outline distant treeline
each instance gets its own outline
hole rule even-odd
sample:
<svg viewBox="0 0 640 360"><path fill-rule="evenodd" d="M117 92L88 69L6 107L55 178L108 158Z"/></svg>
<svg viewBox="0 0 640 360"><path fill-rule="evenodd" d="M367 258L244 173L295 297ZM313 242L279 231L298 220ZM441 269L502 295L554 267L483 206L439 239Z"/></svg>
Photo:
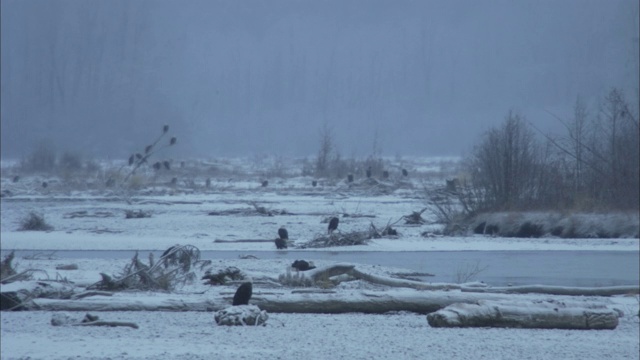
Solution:
<svg viewBox="0 0 640 360"><path fill-rule="evenodd" d="M548 209L569 209L582 211L605 210L638 210L640 206L640 179L638 103L629 103L621 91L614 88L603 99L596 113L591 115L580 97L575 102L573 117L569 119L556 118L564 125L565 133L560 135L544 134L527 122L523 116L510 111L501 125L486 132L472 152L462 163L464 176L459 180L458 189L459 198L467 213L490 211ZM536 131L543 135L536 137Z"/></svg>

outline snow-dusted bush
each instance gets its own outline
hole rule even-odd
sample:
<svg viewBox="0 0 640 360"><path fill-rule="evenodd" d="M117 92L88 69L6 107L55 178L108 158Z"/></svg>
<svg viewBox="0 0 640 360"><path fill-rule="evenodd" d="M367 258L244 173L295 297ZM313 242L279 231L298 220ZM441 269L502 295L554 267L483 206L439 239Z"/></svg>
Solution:
<svg viewBox="0 0 640 360"><path fill-rule="evenodd" d="M53 230L53 226L52 226L46 222L43 215L38 214L34 212L31 212L25 217L21 220L19 230L24 231L48 231Z"/></svg>
<svg viewBox="0 0 640 360"><path fill-rule="evenodd" d="M214 315L214 320L218 325L237 326L252 326L265 325L268 318L267 312L254 305L241 305L237 306L233 306L217 311Z"/></svg>
<svg viewBox="0 0 640 360"><path fill-rule="evenodd" d="M538 237L553 236L565 238L638 238L640 233L640 220L637 212L620 212L603 214L587 213L563 214L556 212L496 212L480 214L473 218L470 223L470 231L476 234L492 235L506 237Z"/></svg>

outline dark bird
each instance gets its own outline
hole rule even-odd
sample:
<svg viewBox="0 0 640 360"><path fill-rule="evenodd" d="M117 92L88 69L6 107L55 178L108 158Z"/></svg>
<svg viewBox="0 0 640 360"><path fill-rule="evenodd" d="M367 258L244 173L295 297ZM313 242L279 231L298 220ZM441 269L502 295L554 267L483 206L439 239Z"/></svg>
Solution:
<svg viewBox="0 0 640 360"><path fill-rule="evenodd" d="M329 222L328 229L328 233L330 234L335 230L337 229L339 222L339 218L337 217L332 217Z"/></svg>
<svg viewBox="0 0 640 360"><path fill-rule="evenodd" d="M267 187L269 183L268 180L264 180L263 182L262 180L261 186L263 187Z"/></svg>
<svg viewBox="0 0 640 360"><path fill-rule="evenodd" d="M163 128L163 133L167 133L169 129L169 125L164 125Z"/></svg>
<svg viewBox="0 0 640 360"><path fill-rule="evenodd" d="M170 140L170 146L175 145L177 141L177 138L176 137L172 137Z"/></svg>
<svg viewBox="0 0 640 360"><path fill-rule="evenodd" d="M288 233L287 229L283 226L281 226L278 230L279 239L278 237L275 241L275 242L277 249L286 249L287 247Z"/></svg>
<svg viewBox="0 0 640 360"><path fill-rule="evenodd" d="M276 240L275 238L275 244L277 248L278 249L286 249L287 247L287 242L286 240L281 238L277 238Z"/></svg>
<svg viewBox="0 0 640 360"><path fill-rule="evenodd" d="M316 267L312 261L306 262L308 261L302 260L295 260L291 266L291 267L296 269L299 271L305 271L310 270L316 268Z"/></svg>
<svg viewBox="0 0 640 360"><path fill-rule="evenodd" d="M402 171L402 175L406 177L408 176L408 172L407 170L403 168Z"/></svg>
<svg viewBox="0 0 640 360"><path fill-rule="evenodd" d="M252 283L250 282L244 282L237 290L234 296L233 301L233 306L242 305L248 305L250 299L252 295Z"/></svg>
<svg viewBox="0 0 640 360"><path fill-rule="evenodd" d="M157 171L161 169L161 163L159 162L157 162L153 164L154 171L155 170Z"/></svg>
<svg viewBox="0 0 640 360"><path fill-rule="evenodd" d="M288 240L288 233L287 229L283 226L281 226L278 230L278 234L280 238L280 239L287 240Z"/></svg>
<svg viewBox="0 0 640 360"><path fill-rule="evenodd" d="M20 176L17 175L13 177L13 182L16 183L20 180Z"/></svg>
<svg viewBox="0 0 640 360"><path fill-rule="evenodd" d="M162 164L163 164L166 170L170 170L171 169L170 164L170 162L165 160Z"/></svg>
<svg viewBox="0 0 640 360"><path fill-rule="evenodd" d="M366 176L367 178L371 178L372 174L372 168L373 167L369 166L366 171Z"/></svg>
<svg viewBox="0 0 640 360"><path fill-rule="evenodd" d="M45 188L49 187L48 186L48 183L45 181L42 182L42 187Z"/></svg>
<svg viewBox="0 0 640 360"><path fill-rule="evenodd" d="M133 165L135 158L136 157L132 154L129 158L128 162L129 166Z"/></svg>

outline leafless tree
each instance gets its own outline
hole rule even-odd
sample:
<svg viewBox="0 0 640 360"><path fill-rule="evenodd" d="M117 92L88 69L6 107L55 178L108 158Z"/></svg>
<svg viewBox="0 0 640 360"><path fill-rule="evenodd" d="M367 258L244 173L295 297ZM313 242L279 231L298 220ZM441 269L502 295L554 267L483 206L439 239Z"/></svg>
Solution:
<svg viewBox="0 0 640 360"><path fill-rule="evenodd" d="M478 207L487 209L510 208L525 204L535 197L543 165L539 158L539 148L532 131L520 115L510 112L501 127L492 129L487 132L466 163L472 180L472 185L481 202Z"/></svg>

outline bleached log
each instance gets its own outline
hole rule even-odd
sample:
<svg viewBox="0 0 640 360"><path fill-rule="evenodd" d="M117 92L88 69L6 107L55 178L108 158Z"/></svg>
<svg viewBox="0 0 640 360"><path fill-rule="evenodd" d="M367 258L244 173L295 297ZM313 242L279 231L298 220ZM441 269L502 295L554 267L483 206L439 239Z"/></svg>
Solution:
<svg viewBox="0 0 640 360"><path fill-rule="evenodd" d="M326 280L332 277L348 273L355 268L355 265L347 264L337 264L331 266L313 269L305 272L304 273L305 276L311 279L315 282Z"/></svg>
<svg viewBox="0 0 640 360"><path fill-rule="evenodd" d="M401 279L371 275L371 274L364 273L354 268L349 271L349 275L367 282L393 287L413 288L419 290L443 290L460 289L461 285L457 284L441 283L426 283L418 281Z"/></svg>
<svg viewBox="0 0 640 360"><path fill-rule="evenodd" d="M511 301L519 295L462 292L457 290L451 291L421 291L409 289L391 289L379 292L369 291L337 291L333 293L294 293L266 294L254 294L250 302L251 305L255 305L271 313L372 313L380 314L390 312L406 311L424 314L434 312L456 303L477 303L482 300ZM119 294L108 298L98 296L76 300L34 299L32 310L61 311L216 311L226 308L230 305L230 298L220 297L203 299L202 295L155 297L145 297L141 299L134 295ZM562 298L567 307L587 307L581 298Z"/></svg>
<svg viewBox="0 0 640 360"><path fill-rule="evenodd" d="M430 326L435 327L490 327L513 328L572 329L616 329L619 315L617 311L599 305L569 306L561 302L553 301L538 302L528 301L521 302L507 301L487 301L483 300L476 303L457 303L427 315L427 320Z"/></svg>
<svg viewBox="0 0 640 360"><path fill-rule="evenodd" d="M100 320L97 316L92 316L87 314L83 320L76 320L68 314L62 313L56 313L52 315L51 324L54 326L101 326L116 327L120 326L129 327L136 329L140 327L135 323L131 322L109 321ZM91 321L87 321L89 316Z"/></svg>
<svg viewBox="0 0 640 360"><path fill-rule="evenodd" d="M71 297L74 293L75 288L73 285L61 282L40 280L31 280L27 281L18 281L7 284L3 284L1 288L1 292L14 292L20 294L22 299L31 298L43 298L66 299Z"/></svg>
<svg viewBox="0 0 640 360"><path fill-rule="evenodd" d="M121 326L126 327L130 327L136 329L140 328L139 327L136 323L130 322L108 321L93 321L95 322L91 322L83 323L73 324L73 326L99 326L116 327Z"/></svg>
<svg viewBox="0 0 640 360"><path fill-rule="evenodd" d="M458 291L447 292L443 291L435 292L428 292L407 289L399 291L393 290L381 292L360 292L308 293L254 294L250 303L270 312L293 313L347 313L351 312L372 313L384 313L394 311L407 311L425 314L435 311L457 302L475 302L481 299L507 299L509 295L462 293ZM230 299L223 297L204 299L200 296L144 297L142 300L134 295L119 294L108 298L99 296L74 300L34 299L29 310L62 311L83 311L87 312L106 311L216 311L226 308L230 305Z"/></svg>
<svg viewBox="0 0 640 360"><path fill-rule="evenodd" d="M142 301L134 297L111 297L107 298L97 297L92 297L83 299L73 300L33 299L26 310L62 311L87 311L91 312L104 311L216 311L228 307L231 303L221 298L217 299L186 299L178 297L172 298L146 298Z"/></svg>
<svg viewBox="0 0 640 360"><path fill-rule="evenodd" d="M349 281L354 278L376 284L393 287L410 288L421 290L445 290L460 289L461 285L457 284L443 283L426 283L418 281L393 278L373 275L362 272L356 269L354 264L338 264L330 266L311 270L303 273L315 282L332 278L336 284L342 281Z"/></svg>
<svg viewBox="0 0 640 360"><path fill-rule="evenodd" d="M577 296L609 296L631 294L640 294L640 287L636 286L620 286L598 287L571 287L559 286L537 285L526 285L524 286L500 287L471 288L469 287L463 287L460 289L464 292L498 293L517 294L533 293L540 294Z"/></svg>
<svg viewBox="0 0 640 360"><path fill-rule="evenodd" d="M492 294L464 294L460 292L447 292L443 291L433 292L418 291L406 289L407 290L389 290L382 292L363 292L353 293L338 292L334 294L293 294L282 297L268 297L256 296L252 297L252 303L271 313L326 313L337 314L354 312L358 313L381 314L389 312L405 311L425 314L433 312L457 302L473 302L483 299L487 296L495 300L507 299L506 295Z"/></svg>

